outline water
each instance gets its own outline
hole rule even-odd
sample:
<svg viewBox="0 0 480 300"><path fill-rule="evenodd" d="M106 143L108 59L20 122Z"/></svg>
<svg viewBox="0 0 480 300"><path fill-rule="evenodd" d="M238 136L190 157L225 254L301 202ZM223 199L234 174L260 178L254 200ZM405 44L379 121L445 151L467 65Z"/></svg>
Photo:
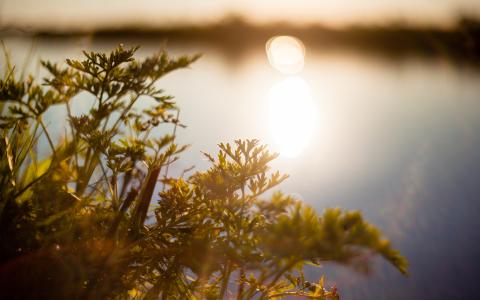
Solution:
<svg viewBox="0 0 480 300"><path fill-rule="evenodd" d="M319 210L332 205L362 210L369 221L379 226L411 262L411 277L405 278L380 260L375 261L375 273L367 277L356 274L342 267L325 267L328 277L338 285L344 299L472 299L480 297L480 292L476 287L476 277L479 271L480 237L479 229L480 200L480 70L456 66L441 60L407 57L399 62L346 50L325 51L308 48L303 71L298 74L309 86L317 109L317 119L311 138L296 158L279 157L272 166L292 176L280 188L287 193L294 193ZM263 44L239 54L229 54L217 48L210 48L206 45L166 45L172 54L204 53L203 58L188 69L175 72L160 81L160 85L169 93L175 96L181 108L181 118L189 127L179 132L179 141L193 145L172 171L177 173L194 164L198 170L208 166L199 151L215 152L217 143L242 138L257 138L266 144L275 145L268 127L268 96L271 88L286 77L269 65ZM32 62L40 58L61 62L64 58L81 58L81 49L110 50L120 41L97 41L80 38L59 40L37 39ZM31 45L30 38L5 38L15 63L21 65ZM141 44L140 57L162 47L161 41L127 41L126 45ZM61 109L54 109L48 114L49 128L59 136L63 129L57 124L63 117ZM75 102L78 112L88 106L88 97L82 96ZM28 68L32 73L43 74L34 63Z"/></svg>

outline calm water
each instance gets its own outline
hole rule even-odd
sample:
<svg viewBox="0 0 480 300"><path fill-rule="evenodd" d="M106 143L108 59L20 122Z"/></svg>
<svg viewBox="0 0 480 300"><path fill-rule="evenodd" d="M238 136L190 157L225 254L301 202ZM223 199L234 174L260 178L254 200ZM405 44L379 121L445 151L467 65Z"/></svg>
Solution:
<svg viewBox="0 0 480 300"><path fill-rule="evenodd" d="M379 260L375 262L375 273L367 277L355 274L342 267L324 269L332 281L336 281L344 299L478 299L480 294L476 281L479 273L480 235L480 71L435 60L423 61L414 57L398 61L387 60L346 50L333 52L311 49L306 45L305 67L299 76L307 83L317 110L317 117L312 136L299 156L292 158L280 157L272 166L292 176L280 189L289 193L294 193L319 210L330 205L362 210L369 220L379 226L411 262L411 276L403 279L393 268ZM193 145L173 171L178 173L192 165L203 170L207 165L199 151L214 152L217 143L242 138L257 138L275 148L267 120L269 109L267 98L272 87L286 78L268 64L263 45L240 54L230 54L200 45L178 46L166 46L174 54L204 53L204 57L189 69L175 72L160 81L160 85L169 93L175 96L181 108L181 118L189 127L179 133L179 141ZM87 39L37 40L32 62L39 58L60 61L67 57L81 58L81 49L110 50L120 41L98 42ZM32 44L30 39L6 38L6 45L11 49L14 62L21 67ZM50 129L58 135L62 133L63 110L59 108L49 111ZM126 45L141 44L140 57L161 48L164 43L151 41L123 41ZM88 96L83 95L74 101L78 112L90 106ZM29 66L31 73L43 74L33 62Z"/></svg>

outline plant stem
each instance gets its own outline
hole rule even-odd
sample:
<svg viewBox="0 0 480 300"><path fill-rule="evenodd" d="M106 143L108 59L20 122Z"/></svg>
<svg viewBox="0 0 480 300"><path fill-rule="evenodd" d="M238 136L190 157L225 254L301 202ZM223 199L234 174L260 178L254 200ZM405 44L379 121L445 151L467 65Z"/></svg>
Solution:
<svg viewBox="0 0 480 300"><path fill-rule="evenodd" d="M180 110L180 109L177 110L176 121L174 127L172 136L172 140L171 144L173 144L175 140L176 136L176 132L179 120ZM164 179L167 179L168 174L169 170L170 160L170 155L167 160L166 167L166 171L164 177ZM166 187L165 183L163 186L163 190L165 190L165 185Z"/></svg>
<svg viewBox="0 0 480 300"><path fill-rule="evenodd" d="M49 134L43 121L41 117L38 117L37 120L38 122L41 126L45 134L52 151L54 158L56 158L56 153L55 148L53 144L53 142Z"/></svg>

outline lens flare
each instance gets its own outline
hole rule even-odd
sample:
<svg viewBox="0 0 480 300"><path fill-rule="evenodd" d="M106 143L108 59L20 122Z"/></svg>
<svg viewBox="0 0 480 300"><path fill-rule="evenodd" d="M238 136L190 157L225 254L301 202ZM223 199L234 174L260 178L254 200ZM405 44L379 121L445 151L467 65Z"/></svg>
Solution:
<svg viewBox="0 0 480 300"><path fill-rule="evenodd" d="M268 41L266 45L266 50L268 59L271 65L276 69L282 73L287 74L294 74L300 72L303 68L304 64L305 48L302 42L298 39L294 37L290 36L275 36Z"/></svg>
<svg viewBox="0 0 480 300"><path fill-rule="evenodd" d="M312 98L310 90L306 82L301 77L288 77L271 88L269 95L269 127L276 149L282 156L292 158L298 156L307 145L311 139L315 128L317 116L317 108Z"/></svg>

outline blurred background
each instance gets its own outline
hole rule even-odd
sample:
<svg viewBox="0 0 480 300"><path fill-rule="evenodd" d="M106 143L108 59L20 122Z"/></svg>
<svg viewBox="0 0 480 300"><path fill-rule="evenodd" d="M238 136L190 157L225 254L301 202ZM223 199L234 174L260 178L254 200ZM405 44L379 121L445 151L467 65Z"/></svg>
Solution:
<svg viewBox="0 0 480 300"><path fill-rule="evenodd" d="M215 152L217 143L242 138L257 138L281 154L271 167L292 175L280 188L302 199L319 210L333 206L361 210L370 221L379 226L410 261L412 274L406 279L380 259L375 260L372 274L365 276L340 266L327 265L319 269L309 269L308 274L313 280L325 272L330 283L338 285L342 299L479 299L480 247L480 2L476 0L406 1L395 0L277 1L212 1L106 0L102 1L30 0L0 0L0 37L18 69L39 76L46 75L37 62L41 59L62 62L67 58L82 58L82 50L109 51L121 43L127 46L140 45L139 57L165 48L173 55L202 53L203 57L189 69L176 72L160 80L160 86L175 97L181 109L180 118L188 127L177 133L179 142L192 145L172 171L172 176L193 165L199 170L208 167L200 151ZM61 108L48 111L49 128L59 138L64 130L61 123L65 116ZM77 113L88 110L91 99L82 93L74 103ZM0 68L4 69L7 60L1 56Z"/></svg>

